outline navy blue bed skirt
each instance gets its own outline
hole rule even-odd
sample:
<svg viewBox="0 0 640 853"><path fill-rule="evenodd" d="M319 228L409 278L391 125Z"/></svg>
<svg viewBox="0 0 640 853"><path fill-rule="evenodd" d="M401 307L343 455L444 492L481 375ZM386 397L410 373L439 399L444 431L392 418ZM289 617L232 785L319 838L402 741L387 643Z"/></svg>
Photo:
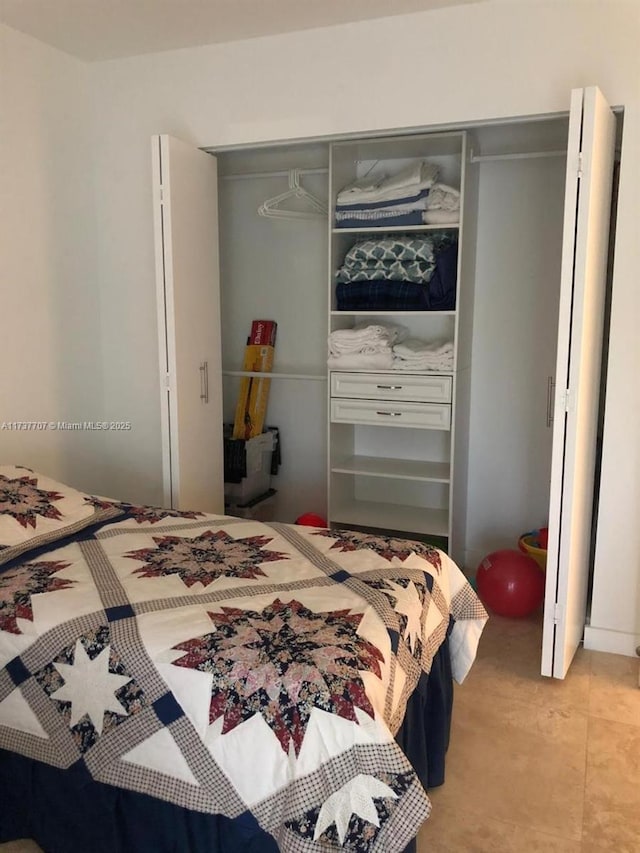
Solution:
<svg viewBox="0 0 640 853"><path fill-rule="evenodd" d="M69 770L63 771L0 749L0 843L26 837L34 839L46 853L200 853L278 853L278 846L272 837L263 832L249 812L233 820L221 816L193 812L146 795L93 781L81 762ZM444 783L445 755L449 740L453 692L448 644L446 640L434 659L431 674L423 676L409 703L397 740L427 789ZM416 853L414 840L404 853Z"/></svg>

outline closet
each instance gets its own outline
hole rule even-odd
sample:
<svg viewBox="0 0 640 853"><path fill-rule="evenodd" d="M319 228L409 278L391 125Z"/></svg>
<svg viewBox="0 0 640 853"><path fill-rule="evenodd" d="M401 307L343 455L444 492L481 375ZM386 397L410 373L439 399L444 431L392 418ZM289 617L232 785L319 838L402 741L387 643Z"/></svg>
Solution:
<svg viewBox="0 0 640 853"><path fill-rule="evenodd" d="M564 677L585 622L607 241L616 120L596 88L573 91L569 114L452 128L262 146L224 151L191 149L190 155L205 173L217 162L217 211L169 212L180 180L167 137L155 138L155 174L159 322L165 450L180 443L203 464L187 467L178 448L165 456L166 500L176 506L196 505L189 490L197 478L212 496L209 506L222 504L221 438L205 427L206 440L184 438L208 406L219 423L232 421L244 346L253 318L276 319L278 328L267 421L282 432L282 465L273 482L277 494L256 517L290 522L307 510L326 516L332 525L391 531L422 538L436 538L471 575L489 550L515 546L520 533L550 522L543 673ZM421 160L437 164L442 182L460 189L460 217L457 223L400 226L387 233L424 236L441 230L457 236L456 305L443 311L340 310L336 302L336 275L353 245L378 229L336 227L335 208L339 192L359 177L391 174ZM363 323L398 323L423 342L452 342L454 359L451 371L327 369L328 335ZM193 277L200 274L213 294L220 271L220 334L210 323L210 349L217 349L220 367L194 344L190 367L192 411L181 421L179 411L188 394L174 364L181 348L172 339L190 326L171 301L194 288ZM293 169L299 182L329 211L326 216L268 218L257 213L263 203L292 187ZM198 240L206 242L209 268L193 271ZM186 275L177 267L173 231L191 265Z"/></svg>

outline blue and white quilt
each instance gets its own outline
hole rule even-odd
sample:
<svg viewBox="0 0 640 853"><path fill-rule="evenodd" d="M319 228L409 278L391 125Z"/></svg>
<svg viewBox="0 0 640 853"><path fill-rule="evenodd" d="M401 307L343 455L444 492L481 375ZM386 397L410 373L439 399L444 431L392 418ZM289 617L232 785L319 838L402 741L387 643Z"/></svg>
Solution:
<svg viewBox="0 0 640 853"><path fill-rule="evenodd" d="M408 699L448 633L454 677L461 682L472 663L487 614L458 568L444 553L420 543L361 533L262 523L233 517L139 507L84 495L22 468L0 468L0 555L19 538L22 552L0 566L0 748L63 770L82 762L92 779L203 813L235 818L248 812L286 853L341 850L393 853L404 849L432 810L428 796L395 739ZM33 535L34 549L25 548L25 531ZM42 539L54 519L57 532ZM83 519L77 530L73 523L78 511Z"/></svg>

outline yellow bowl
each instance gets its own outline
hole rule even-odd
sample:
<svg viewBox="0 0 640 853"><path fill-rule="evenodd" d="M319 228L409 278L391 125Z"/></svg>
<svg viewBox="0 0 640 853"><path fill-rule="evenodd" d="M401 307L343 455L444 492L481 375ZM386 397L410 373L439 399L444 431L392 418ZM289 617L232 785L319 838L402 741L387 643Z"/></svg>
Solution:
<svg viewBox="0 0 640 853"><path fill-rule="evenodd" d="M534 544L536 540L534 535L522 535L518 541L519 549L535 559L538 564L543 571L546 571L547 550L539 547Z"/></svg>

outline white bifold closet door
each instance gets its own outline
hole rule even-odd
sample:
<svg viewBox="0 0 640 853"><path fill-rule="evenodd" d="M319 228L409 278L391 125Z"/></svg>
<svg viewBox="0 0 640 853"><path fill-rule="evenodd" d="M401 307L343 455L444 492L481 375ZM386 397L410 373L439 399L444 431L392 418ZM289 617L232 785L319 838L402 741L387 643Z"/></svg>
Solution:
<svg viewBox="0 0 640 853"><path fill-rule="evenodd" d="M586 619L593 512L594 482L609 230L615 139L615 117L598 88L591 87L572 91L568 142L555 392L547 568L543 634L542 675L564 678L582 638Z"/></svg>
<svg viewBox="0 0 640 853"><path fill-rule="evenodd" d="M217 164L214 157L167 135L152 138L154 214L161 398L164 504L180 510L201 510L218 513L224 512L219 261L218 252Z"/></svg>

